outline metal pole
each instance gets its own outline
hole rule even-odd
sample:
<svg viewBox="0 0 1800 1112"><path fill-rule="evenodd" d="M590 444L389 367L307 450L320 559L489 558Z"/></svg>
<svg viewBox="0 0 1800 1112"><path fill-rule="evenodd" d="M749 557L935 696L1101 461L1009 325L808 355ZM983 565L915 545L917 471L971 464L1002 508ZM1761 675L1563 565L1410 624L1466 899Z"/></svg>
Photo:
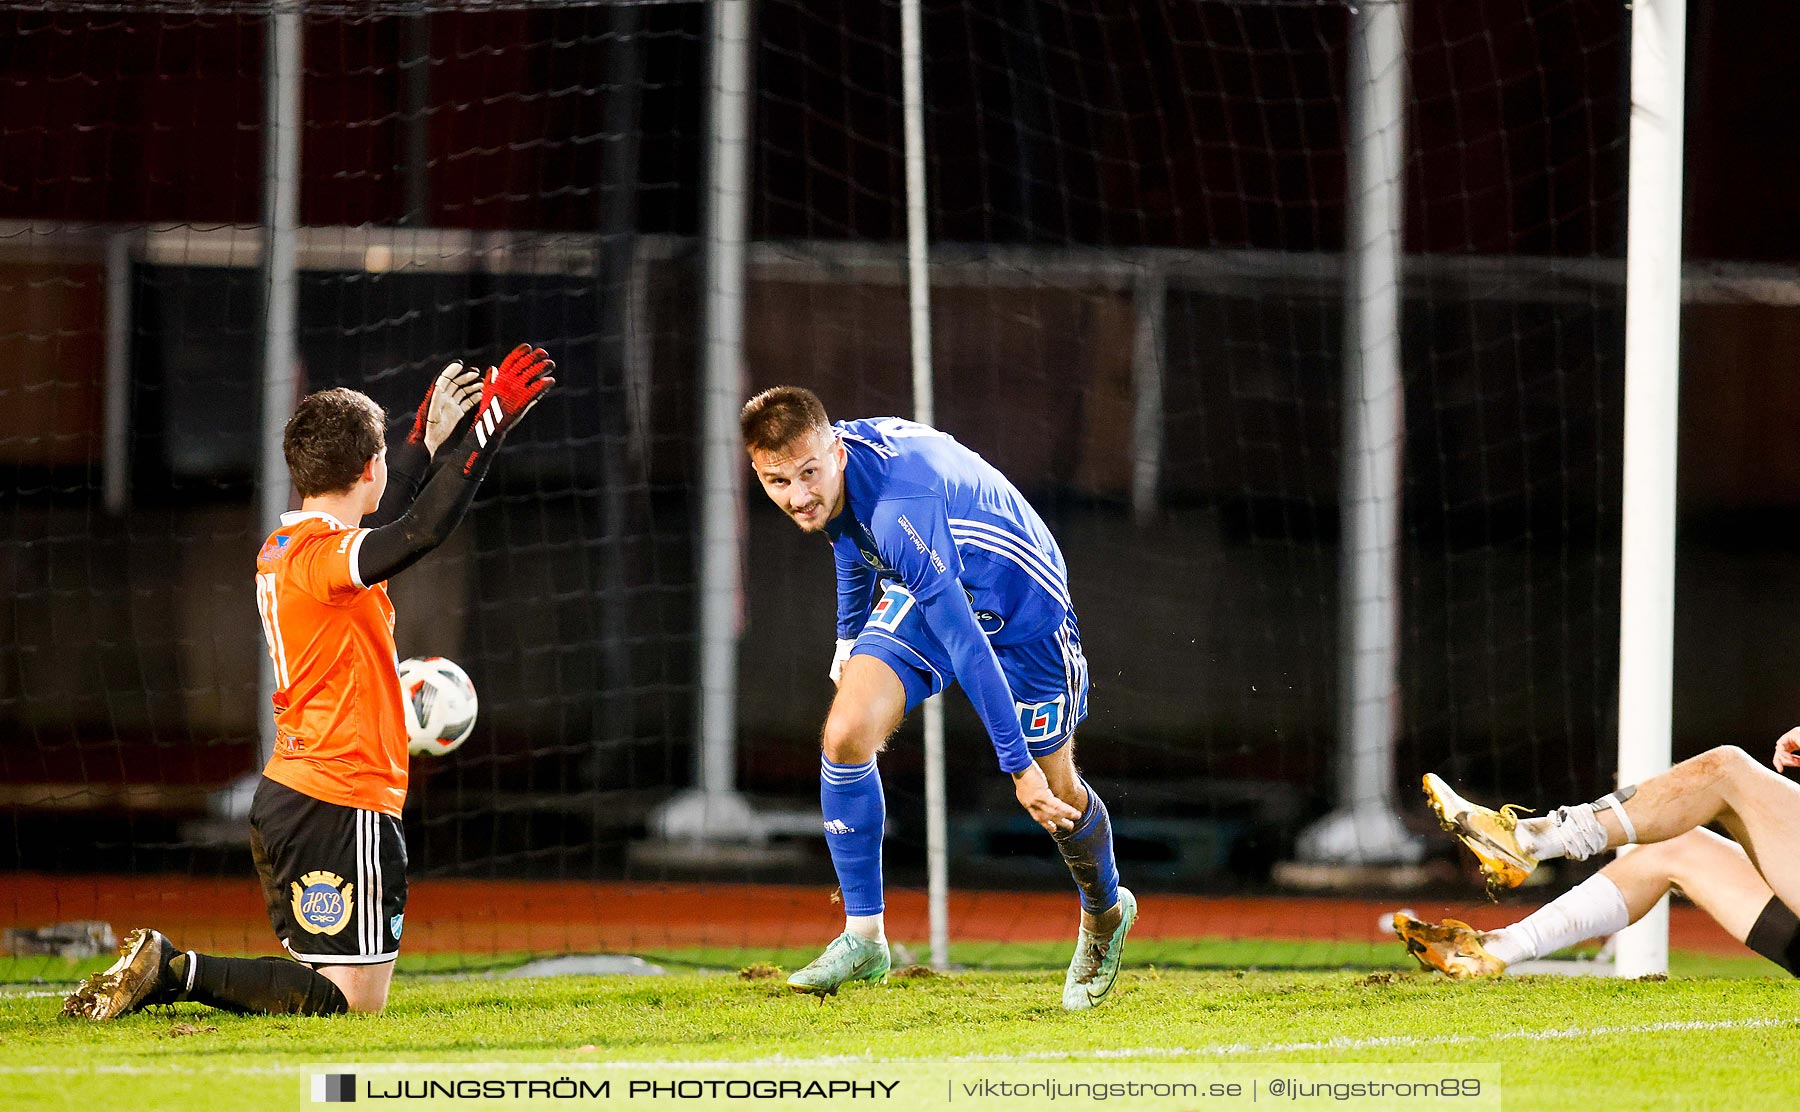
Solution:
<svg viewBox="0 0 1800 1112"><path fill-rule="evenodd" d="M430 210L429 147L429 124L431 69L431 16L422 11L403 19L403 60L401 64L404 75L403 159L401 174L406 200L402 222L409 226L423 227L429 223Z"/></svg>
<svg viewBox="0 0 1800 1112"><path fill-rule="evenodd" d="M927 190L923 112L922 25L919 0L904 0L901 6L904 134L908 245L908 276L911 361L914 419L928 425L935 421L930 320ZM942 697L935 697L926 702L923 715L930 952L933 967L948 968L948 894L947 817L944 720Z"/></svg>
<svg viewBox="0 0 1800 1112"><path fill-rule="evenodd" d="M700 674L695 784L699 796L689 793L678 810L672 806L663 823L665 834L704 838L714 835L742 838L752 833L739 827L749 811L735 792L736 689L741 557L740 517L743 475L747 467L735 418L743 400L742 325L748 201L750 26L750 0L716 0L712 7L712 102L708 163L710 178L706 201L705 334L701 440L703 454L700 535Z"/></svg>
<svg viewBox="0 0 1800 1112"><path fill-rule="evenodd" d="M103 498L107 513L117 516L125 512L129 503L130 475L129 421L131 406L131 266L131 234L117 232L107 237L105 248L105 384L104 407Z"/></svg>
<svg viewBox="0 0 1800 1112"><path fill-rule="evenodd" d="M1618 783L1629 785L1668 769L1671 761L1679 363L1684 122L1685 0L1640 0L1633 6L1629 149L1625 359L1626 363L1619 683ZM1614 974L1625 978L1666 972L1668 960L1668 900L1666 895L1646 916L1616 937Z"/></svg>
<svg viewBox="0 0 1800 1112"><path fill-rule="evenodd" d="M264 268L269 288L265 315L261 407L261 451L258 494L258 524L263 535L274 530L289 505L290 481L282 451L282 433L294 400L298 357L296 339L298 280L296 253L299 199L300 113L303 25L298 5L281 5L271 17L269 26L265 134ZM272 666L266 654L261 657L259 719L262 745L259 766L273 753L274 721L268 709L275 687Z"/></svg>
<svg viewBox="0 0 1800 1112"><path fill-rule="evenodd" d="M258 541L275 529L289 505L290 480L282 450L282 433L294 400L298 359L296 336L298 282L297 259L303 25L298 4L278 5L267 24L264 142L264 203L262 261L268 292L264 318L257 509ZM222 820L246 819L261 769L273 754L276 727L270 708L276 687L272 663L266 652L258 655L258 692L259 755L257 765L209 797L209 810Z"/></svg>
<svg viewBox="0 0 1800 1112"><path fill-rule="evenodd" d="M1406 71L1407 0L1370 0L1353 13L1349 67L1351 161L1348 187L1349 229L1346 247L1343 514L1340 560L1341 624L1339 683L1339 794L1337 811L1301 835L1300 853L1309 860L1345 864L1389 864L1418 861L1424 848L1402 825L1392 805L1400 598L1398 569L1404 403L1399 346Z"/></svg>
<svg viewBox="0 0 1800 1112"><path fill-rule="evenodd" d="M600 144L601 180L599 223L601 234L596 260L596 301L600 323L597 367L603 482L599 495L603 534L599 612L602 640L599 682L602 694L596 702L591 740L596 781L609 774L611 742L636 737L635 700L630 692L633 667L632 618L626 601L632 576L628 539L634 526L632 487L642 461L631 440L633 272L637 252L638 188L643 90L641 8L619 5L606 14L608 34L604 142Z"/></svg>
<svg viewBox="0 0 1800 1112"><path fill-rule="evenodd" d="M1133 444L1131 494L1134 517L1140 526L1150 524L1156 513L1163 455L1164 357L1166 338L1167 278L1161 270L1149 269L1138 277L1133 292L1135 319L1132 368Z"/></svg>

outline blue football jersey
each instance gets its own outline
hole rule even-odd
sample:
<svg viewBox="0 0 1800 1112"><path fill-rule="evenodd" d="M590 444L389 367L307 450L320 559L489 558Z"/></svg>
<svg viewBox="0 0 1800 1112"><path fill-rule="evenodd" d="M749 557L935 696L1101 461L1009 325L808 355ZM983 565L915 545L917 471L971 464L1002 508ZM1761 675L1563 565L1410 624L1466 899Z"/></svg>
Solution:
<svg viewBox="0 0 1800 1112"><path fill-rule="evenodd" d="M896 417L839 422L835 427L846 448L846 507L827 527L838 575L838 637L853 638L863 629L881 581L899 580L924 607L929 628L950 654L957 679L979 711L1006 772L1018 772L1030 763L1009 689L992 647L1023 644L1055 635L1072 611L1063 556L1047 527L1018 490L979 455L938 430Z"/></svg>

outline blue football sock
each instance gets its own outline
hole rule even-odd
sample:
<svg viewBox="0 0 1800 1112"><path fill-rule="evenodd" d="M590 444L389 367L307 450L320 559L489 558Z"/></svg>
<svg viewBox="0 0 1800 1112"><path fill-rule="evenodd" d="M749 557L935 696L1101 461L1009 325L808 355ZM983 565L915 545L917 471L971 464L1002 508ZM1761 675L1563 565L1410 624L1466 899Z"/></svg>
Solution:
<svg viewBox="0 0 1800 1112"><path fill-rule="evenodd" d="M1083 910L1094 915L1102 914L1118 903L1118 875L1109 814L1097 792L1083 781L1088 794L1088 806L1072 831L1053 834L1080 891Z"/></svg>
<svg viewBox="0 0 1800 1112"><path fill-rule="evenodd" d="M821 757L821 802L827 843L840 885L846 916L869 916L884 912L881 857L885 815L885 798L875 758L858 765L841 765Z"/></svg>

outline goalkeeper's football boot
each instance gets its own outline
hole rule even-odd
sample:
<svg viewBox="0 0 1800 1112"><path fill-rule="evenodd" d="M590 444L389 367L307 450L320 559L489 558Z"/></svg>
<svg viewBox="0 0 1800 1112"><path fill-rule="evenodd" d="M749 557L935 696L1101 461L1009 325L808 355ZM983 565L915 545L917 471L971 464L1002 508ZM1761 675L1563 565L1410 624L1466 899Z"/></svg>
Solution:
<svg viewBox="0 0 1800 1112"><path fill-rule="evenodd" d="M884 982L891 968L891 960L887 942L877 942L847 930L835 939L820 956L788 978L787 984L797 991L818 995L835 995L843 984L854 981Z"/></svg>
<svg viewBox="0 0 1800 1112"><path fill-rule="evenodd" d="M1503 889L1517 887L1537 868L1538 860L1521 847L1518 837L1518 813L1527 809L1510 804L1496 810L1462 799L1443 779L1429 772L1423 778L1423 789L1441 826L1453 834L1473 852L1486 879L1489 895L1493 896Z"/></svg>
<svg viewBox="0 0 1800 1112"><path fill-rule="evenodd" d="M63 1003L63 1015L98 1020L115 1019L149 1006L174 1002L179 989L169 969L170 960L179 953L164 936L152 929L141 928L128 932L121 945L120 956L108 970L90 975Z"/></svg>
<svg viewBox="0 0 1800 1112"><path fill-rule="evenodd" d="M1074 955L1067 971L1062 994L1062 1003L1066 1010L1087 1010L1101 1003L1114 987L1121 964L1125 939L1137 916L1137 902L1129 889L1118 888L1120 918L1118 925L1106 936L1083 928L1079 931Z"/></svg>
<svg viewBox="0 0 1800 1112"><path fill-rule="evenodd" d="M1447 919L1437 924L1417 920L1402 912L1393 914L1393 931L1423 968L1434 969L1456 979L1473 979L1497 976L1504 973L1507 964L1487 951L1482 944L1483 933L1458 920Z"/></svg>

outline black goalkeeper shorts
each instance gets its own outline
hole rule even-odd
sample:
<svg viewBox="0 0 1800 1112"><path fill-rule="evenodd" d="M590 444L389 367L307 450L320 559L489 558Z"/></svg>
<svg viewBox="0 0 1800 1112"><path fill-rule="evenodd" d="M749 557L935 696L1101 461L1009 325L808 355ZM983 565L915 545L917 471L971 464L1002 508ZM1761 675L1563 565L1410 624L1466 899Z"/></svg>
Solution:
<svg viewBox="0 0 1800 1112"><path fill-rule="evenodd" d="M1779 965L1792 975L1800 976L1800 918L1779 899L1772 897L1748 933L1745 942L1749 948Z"/></svg>
<svg viewBox="0 0 1800 1112"><path fill-rule="evenodd" d="M400 820L386 814L327 803L263 777L257 787L251 810L251 847L272 927L284 947L298 960L314 964L373 964L392 961L397 956L407 897L407 855Z"/></svg>

